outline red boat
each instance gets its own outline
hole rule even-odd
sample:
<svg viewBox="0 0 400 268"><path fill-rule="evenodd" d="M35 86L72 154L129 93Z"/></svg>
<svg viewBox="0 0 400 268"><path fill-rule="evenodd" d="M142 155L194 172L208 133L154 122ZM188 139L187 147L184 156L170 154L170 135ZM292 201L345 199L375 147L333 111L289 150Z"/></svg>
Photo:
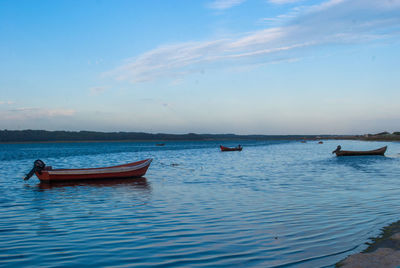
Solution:
<svg viewBox="0 0 400 268"><path fill-rule="evenodd" d="M152 159L148 159L135 162L116 166L95 168L75 169L54 169L50 166L46 166L43 161L37 159L34 163L34 167L24 179L27 180L34 174L38 177L41 182L75 181L82 180L110 179L121 178L136 178L144 176L152 161Z"/></svg>
<svg viewBox="0 0 400 268"><path fill-rule="evenodd" d="M220 145L221 152L222 151L242 151L242 146L239 145L239 146L233 148L227 147Z"/></svg>

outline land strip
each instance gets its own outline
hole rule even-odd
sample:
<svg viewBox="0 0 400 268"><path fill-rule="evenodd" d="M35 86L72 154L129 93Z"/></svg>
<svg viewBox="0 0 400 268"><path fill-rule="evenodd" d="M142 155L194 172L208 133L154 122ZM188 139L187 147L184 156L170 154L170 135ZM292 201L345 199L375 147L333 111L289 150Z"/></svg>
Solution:
<svg viewBox="0 0 400 268"><path fill-rule="evenodd" d="M151 133L137 132L107 132L85 131L57 131L35 130L0 130L0 143L40 142L99 142L122 141L196 141L219 140L300 140L304 141L309 140L352 140L375 141L400 141L400 132L396 132L392 133L384 132L376 134L354 135L248 135L226 134L198 134L194 133L182 134Z"/></svg>
<svg viewBox="0 0 400 268"><path fill-rule="evenodd" d="M369 245L367 249L360 253L352 255L343 260L336 264L336 267L347 268L374 268L378 267L393 268L399 267L400 263L400 221L397 221L382 229L381 235L375 238L371 238L372 243L366 243Z"/></svg>

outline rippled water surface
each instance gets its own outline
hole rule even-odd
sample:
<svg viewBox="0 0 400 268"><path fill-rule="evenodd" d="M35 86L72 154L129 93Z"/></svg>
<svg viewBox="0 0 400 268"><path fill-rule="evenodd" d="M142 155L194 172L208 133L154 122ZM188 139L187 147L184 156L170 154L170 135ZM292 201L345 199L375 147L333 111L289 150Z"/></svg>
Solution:
<svg viewBox="0 0 400 268"><path fill-rule="evenodd" d="M37 144L0 144L0 266L58 266L110 266L115 267L146 266L189 267L202 266L212 267L236 265L250 267L329 267L348 255L363 250L369 237L378 235L380 228L400 218L400 144L351 141L325 141L323 145L316 142L303 143L292 141L241 142L244 148L242 152L219 152L219 142L168 142L161 148L152 143L59 143ZM77 184L41 184L35 176L26 182L21 179L38 157L54 168L100 167L121 164L148 158L154 158L145 178ZM331 153L339 143L343 149L356 150L374 149L388 144L386 157L375 156L336 158ZM235 146L238 142L222 142L227 146Z"/></svg>

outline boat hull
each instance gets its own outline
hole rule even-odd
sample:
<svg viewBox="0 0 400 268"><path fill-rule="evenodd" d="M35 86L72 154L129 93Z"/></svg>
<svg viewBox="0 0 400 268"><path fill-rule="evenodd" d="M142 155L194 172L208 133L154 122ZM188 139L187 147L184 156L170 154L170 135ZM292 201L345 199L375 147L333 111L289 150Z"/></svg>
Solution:
<svg viewBox="0 0 400 268"><path fill-rule="evenodd" d="M337 156L357 156L374 155L384 155L387 149L387 145L383 147L375 150L365 151L339 151L335 152Z"/></svg>
<svg viewBox="0 0 400 268"><path fill-rule="evenodd" d="M222 151L242 151L242 147L238 148L238 147L233 148L227 147L220 145L221 152Z"/></svg>
<svg viewBox="0 0 400 268"><path fill-rule="evenodd" d="M152 159L148 159L140 161L131 163L117 166L97 168L77 169L53 169L49 168L45 169L40 172L36 171L35 173L41 182L58 182L86 180L91 180L131 178L136 178L144 176L152 161Z"/></svg>

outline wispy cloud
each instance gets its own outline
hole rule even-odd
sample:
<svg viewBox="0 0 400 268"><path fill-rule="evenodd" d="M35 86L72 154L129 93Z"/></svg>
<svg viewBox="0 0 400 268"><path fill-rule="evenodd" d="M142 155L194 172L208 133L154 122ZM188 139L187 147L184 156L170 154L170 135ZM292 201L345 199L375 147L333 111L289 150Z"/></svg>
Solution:
<svg viewBox="0 0 400 268"><path fill-rule="evenodd" d="M93 87L89 89L90 93L90 95L95 96L93 95L98 95L105 91L107 89L104 87Z"/></svg>
<svg viewBox="0 0 400 268"><path fill-rule="evenodd" d="M268 2L275 4L282 4L295 3L305 1L303 0L269 0Z"/></svg>
<svg viewBox="0 0 400 268"><path fill-rule="evenodd" d="M8 101L10 100L6 101L0 101L0 105L12 105L16 103L13 101Z"/></svg>
<svg viewBox="0 0 400 268"><path fill-rule="evenodd" d="M22 108L11 109L0 113L3 120L15 120L38 119L42 119L44 120L49 118L60 117L67 117L72 116L75 114L75 110L69 109L48 109L32 107L20 107Z"/></svg>
<svg viewBox="0 0 400 268"><path fill-rule="evenodd" d="M232 67L233 65L254 64L282 61L293 58L299 58L301 50L307 47L322 45L357 43L364 43L389 37L397 34L400 28L400 0L329 0L316 5L296 9L290 13L289 20L282 26L269 28L244 34L238 37L212 40L201 42L189 42L162 46L125 61L122 65L107 73L118 80L130 81L134 83L150 81L164 77L178 79L190 73L198 72L206 67L214 66L223 67ZM226 7L230 3L238 3L243 1L226 1Z"/></svg>
<svg viewBox="0 0 400 268"><path fill-rule="evenodd" d="M214 9L222 10L231 8L231 7L239 5L247 0L214 0L213 2L209 4L209 8Z"/></svg>

